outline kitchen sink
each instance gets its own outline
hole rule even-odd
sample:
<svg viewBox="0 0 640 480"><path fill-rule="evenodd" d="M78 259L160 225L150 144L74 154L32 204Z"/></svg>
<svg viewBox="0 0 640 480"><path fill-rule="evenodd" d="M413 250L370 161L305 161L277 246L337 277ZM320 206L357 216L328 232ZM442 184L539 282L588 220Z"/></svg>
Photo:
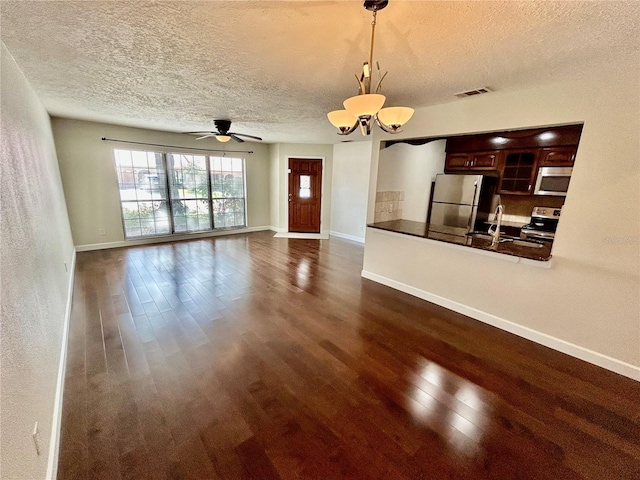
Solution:
<svg viewBox="0 0 640 480"><path fill-rule="evenodd" d="M466 234L468 238L475 239L475 238L492 241L492 236L485 232L471 232Z"/></svg>
<svg viewBox="0 0 640 480"><path fill-rule="evenodd" d="M516 246L532 248L543 248L544 244L535 241L523 240L517 237L513 237L504 235L501 235L500 240L501 245L508 244ZM466 235L471 239L480 239L490 241L492 240L492 236L485 232L471 232Z"/></svg>
<svg viewBox="0 0 640 480"><path fill-rule="evenodd" d="M533 248L543 248L544 244L538 242L516 239L505 239L505 242L508 242L513 245L526 247Z"/></svg>

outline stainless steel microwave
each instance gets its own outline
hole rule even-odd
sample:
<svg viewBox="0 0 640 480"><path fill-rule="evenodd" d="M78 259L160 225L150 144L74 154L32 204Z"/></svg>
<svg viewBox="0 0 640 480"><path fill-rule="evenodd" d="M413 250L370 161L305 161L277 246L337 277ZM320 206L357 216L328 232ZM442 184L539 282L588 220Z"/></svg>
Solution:
<svg viewBox="0 0 640 480"><path fill-rule="evenodd" d="M562 196L566 196L573 168L571 167L540 167L538 173L534 191L534 195Z"/></svg>

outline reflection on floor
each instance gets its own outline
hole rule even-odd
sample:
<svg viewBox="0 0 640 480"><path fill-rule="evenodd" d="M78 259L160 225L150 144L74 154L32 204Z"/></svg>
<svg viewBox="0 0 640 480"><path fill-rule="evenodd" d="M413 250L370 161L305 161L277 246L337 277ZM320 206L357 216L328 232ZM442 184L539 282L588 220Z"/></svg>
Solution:
<svg viewBox="0 0 640 480"><path fill-rule="evenodd" d="M319 240L274 238L270 231L249 234L78 254L64 399L59 478L319 478L450 479L454 478L537 479L640 479L639 411L640 384L460 315L361 278L363 245L339 239Z"/></svg>

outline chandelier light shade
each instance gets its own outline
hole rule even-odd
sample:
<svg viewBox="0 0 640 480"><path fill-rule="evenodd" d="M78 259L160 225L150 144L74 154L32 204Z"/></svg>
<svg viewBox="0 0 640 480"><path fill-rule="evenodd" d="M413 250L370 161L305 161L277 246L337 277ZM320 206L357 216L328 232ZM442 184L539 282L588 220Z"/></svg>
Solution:
<svg viewBox="0 0 640 480"><path fill-rule="evenodd" d="M407 107L386 107L388 108L383 108L377 113L377 117L380 122L391 129L397 130L398 129L409 121L413 115L415 109Z"/></svg>
<svg viewBox="0 0 640 480"><path fill-rule="evenodd" d="M335 110L327 114L329 121L337 128L341 130L347 130L351 128L356 123L358 119L353 115L346 110Z"/></svg>
<svg viewBox="0 0 640 480"><path fill-rule="evenodd" d="M384 104L386 97L380 94L361 94L349 98L344 101L343 104L345 108L349 113L358 118L363 117L376 115L380 110Z"/></svg>
<svg viewBox="0 0 640 480"><path fill-rule="evenodd" d="M231 137L227 135L216 135L215 138L219 141L225 143L230 141L231 139Z"/></svg>
<svg viewBox="0 0 640 480"><path fill-rule="evenodd" d="M359 86L358 95L346 99L343 103L345 110L336 110L328 113L328 120L339 130L337 134L346 135L351 133L359 126L363 136L369 135L373 124L377 124L382 130L388 133L397 133L401 131L402 126L408 122L414 113L414 109L409 107L391 107L383 108L386 97L379 93L383 81L387 73L381 75L378 66L378 74L379 78L377 86L372 93L373 51L377 11L387 7L388 0L366 0L363 7L373 13L369 61L364 63L360 77L356 76Z"/></svg>

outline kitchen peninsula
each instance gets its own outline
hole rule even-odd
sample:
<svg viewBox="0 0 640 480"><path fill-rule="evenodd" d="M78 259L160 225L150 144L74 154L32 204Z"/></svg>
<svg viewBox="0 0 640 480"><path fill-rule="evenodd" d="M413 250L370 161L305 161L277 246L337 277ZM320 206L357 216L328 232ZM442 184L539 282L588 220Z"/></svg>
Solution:
<svg viewBox="0 0 640 480"><path fill-rule="evenodd" d="M551 257L551 242L527 242L510 237L505 238L495 246L491 246L491 240L488 235L480 234L468 235L464 237L458 235L443 233L441 225L437 231L431 229L428 223L401 219L369 224L368 227L433 240L484 250L537 261L548 261Z"/></svg>

